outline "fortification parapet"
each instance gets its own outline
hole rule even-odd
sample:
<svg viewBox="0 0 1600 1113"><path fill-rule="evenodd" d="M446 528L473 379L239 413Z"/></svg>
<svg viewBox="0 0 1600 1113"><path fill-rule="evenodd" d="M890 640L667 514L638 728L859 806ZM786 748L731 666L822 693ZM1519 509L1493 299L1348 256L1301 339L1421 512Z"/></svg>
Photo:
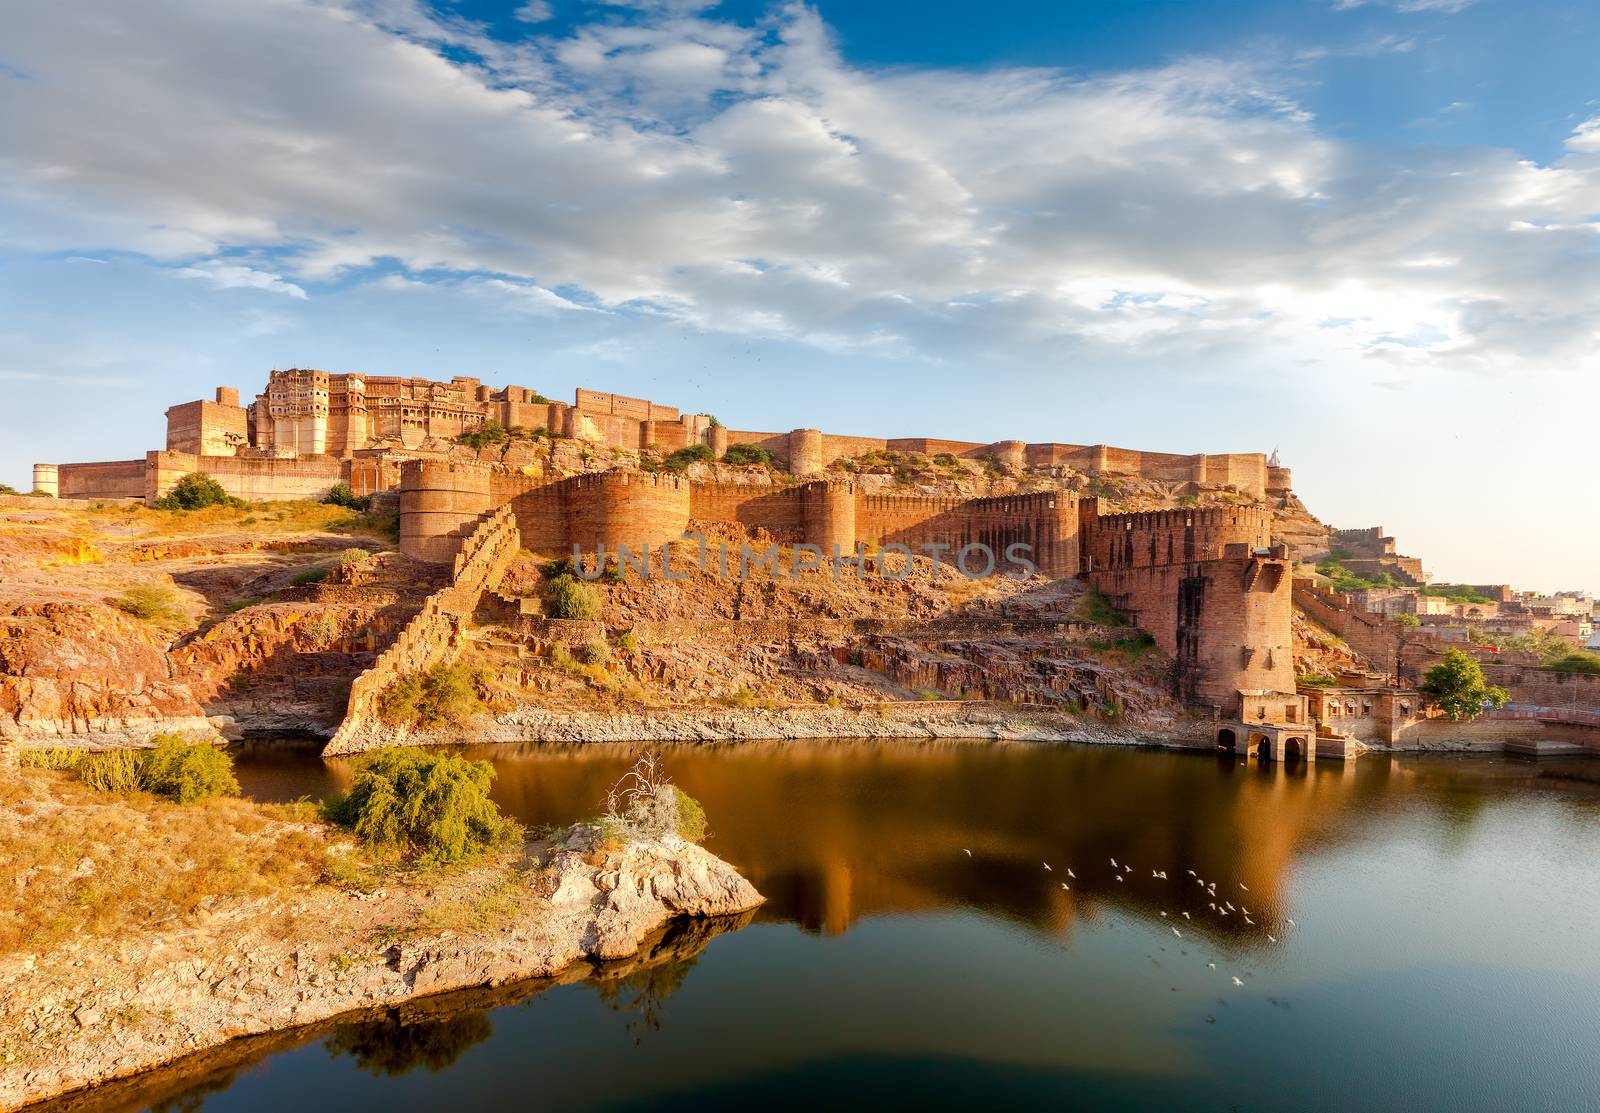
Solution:
<svg viewBox="0 0 1600 1113"><path fill-rule="evenodd" d="M1270 543L1273 518L1271 510L1259 507L1213 507L1105 515L1086 513L1084 531L1090 571L1127 567L1148 567L1222 558L1229 545L1243 545L1250 551L1266 548Z"/></svg>
<svg viewBox="0 0 1600 1113"><path fill-rule="evenodd" d="M459 549L462 531L492 507L491 468L459 461L413 460L402 464L400 484L400 549L406 555L417 560L433 563L450 563Z"/></svg>

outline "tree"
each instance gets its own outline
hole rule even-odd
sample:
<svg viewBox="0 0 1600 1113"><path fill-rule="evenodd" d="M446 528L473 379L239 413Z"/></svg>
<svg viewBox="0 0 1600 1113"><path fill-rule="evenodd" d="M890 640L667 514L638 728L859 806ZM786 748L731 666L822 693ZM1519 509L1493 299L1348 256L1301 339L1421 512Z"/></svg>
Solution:
<svg viewBox="0 0 1600 1113"><path fill-rule="evenodd" d="M1505 689L1488 684L1479 663L1460 649L1447 649L1442 662L1429 670L1424 677L1423 690L1435 695L1437 704L1454 721L1476 719L1486 707L1502 708L1509 700L1509 694Z"/></svg>
<svg viewBox="0 0 1600 1113"><path fill-rule="evenodd" d="M183 475L167 495L161 497L155 503L155 508L169 510L195 510L217 505L230 506L245 506L244 501L229 496L222 486L205 472L196 472Z"/></svg>
<svg viewBox="0 0 1600 1113"><path fill-rule="evenodd" d="M1402 613L1395 616L1395 621L1400 625L1410 627L1416 627L1420 625L1420 620L1414 615L1406 613Z"/></svg>

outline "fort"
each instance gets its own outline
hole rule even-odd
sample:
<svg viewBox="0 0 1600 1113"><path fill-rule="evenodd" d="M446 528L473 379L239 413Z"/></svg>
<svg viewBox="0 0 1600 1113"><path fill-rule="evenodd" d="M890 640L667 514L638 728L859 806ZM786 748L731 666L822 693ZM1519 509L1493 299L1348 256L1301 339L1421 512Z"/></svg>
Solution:
<svg viewBox="0 0 1600 1113"><path fill-rule="evenodd" d="M234 389L168 409L166 445L138 460L36 465L35 491L67 499L160 499L185 474L204 471L237 498L264 500L320 497L343 482L357 493L398 492L400 550L414 561L478 571L436 598L386 657L385 668L413 669L441 652L488 581L482 567L515 550L558 551L658 547L708 527L726 527L783 544L814 545L825 554L891 545L944 546L951 555L976 544L1008 572L1013 545L1048 578L1082 577L1173 659L1172 684L1183 701L1237 727L1239 738L1271 737L1277 755L1286 739L1312 757L1305 696L1296 695L1291 642L1291 561L1274 539L1271 500L1290 494L1291 474L1261 453L1174 455L1096 445L842 436L806 428L779 433L728 428L709 416L611 393L579 389L570 405L515 385L494 390L467 376L447 382L295 369L271 372L266 388L246 407ZM1048 488L980 496L887 490L841 473L835 464L873 454L919 455L977 462L997 475L1045 476ZM582 445L584 454L609 452L615 466L567 475L474 458L460 442L492 424ZM1176 489L1224 491L1234 505L1111 514L1093 481L1115 477L1160 481ZM703 445L714 461L739 444L759 449L780 468L782 481L756 485L722 481L713 468L690 474L645 465L670 453ZM372 701L375 681L357 682L351 705Z"/></svg>

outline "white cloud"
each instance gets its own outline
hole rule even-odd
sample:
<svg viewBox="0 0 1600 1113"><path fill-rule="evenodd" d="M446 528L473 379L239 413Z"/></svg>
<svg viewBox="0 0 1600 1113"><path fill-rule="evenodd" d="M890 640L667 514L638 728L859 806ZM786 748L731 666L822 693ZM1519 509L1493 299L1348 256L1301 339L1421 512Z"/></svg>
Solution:
<svg viewBox="0 0 1600 1113"><path fill-rule="evenodd" d="M559 38L502 44L405 0L195 6L178 0L85 0L0 16L8 65L31 78L0 81L0 240L18 251L141 251L225 288L250 287L304 298L305 287L380 263L406 271L377 281L390 289L442 284L527 314L625 308L708 329L940 359L1000 350L1037 363L1098 356L1179 368L1199 358L1291 369L1342 353L1420 365L1595 367L1600 285L1593 252L1600 160L1600 120L1578 125L1560 158L1544 166L1488 148L1370 149L1326 135L1267 70L1203 59L1085 80L1043 69L869 71L846 65L816 13L798 5L756 28L720 22L671 6L632 20L599 22ZM216 258L222 251L270 251L284 276Z"/></svg>
<svg viewBox="0 0 1600 1113"><path fill-rule="evenodd" d="M256 289L303 299L307 297L305 290L299 286L284 280L281 276L242 265L223 262L212 261L180 268L177 272L181 277L207 280L220 289Z"/></svg>
<svg viewBox="0 0 1600 1113"><path fill-rule="evenodd" d="M1335 0L1334 10L1341 11L1350 10L1370 5L1389 6L1402 13L1437 12L1444 14L1457 14L1474 4L1477 0Z"/></svg>
<svg viewBox="0 0 1600 1113"><path fill-rule="evenodd" d="M553 16L553 8L547 0L529 0L513 11L513 18L523 22L532 23L539 23L549 21Z"/></svg>

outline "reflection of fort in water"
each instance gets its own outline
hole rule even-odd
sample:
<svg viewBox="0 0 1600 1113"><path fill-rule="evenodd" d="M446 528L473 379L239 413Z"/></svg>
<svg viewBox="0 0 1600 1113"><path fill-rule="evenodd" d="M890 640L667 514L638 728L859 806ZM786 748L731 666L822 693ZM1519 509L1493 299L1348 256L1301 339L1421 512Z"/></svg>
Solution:
<svg viewBox="0 0 1600 1113"><path fill-rule="evenodd" d="M794 922L808 930L839 934L863 917L967 907L1010 918L1053 935L1067 935L1078 916L1093 918L1109 906L1146 914L1191 912L1193 929L1250 945L1260 929L1209 915L1209 899L1187 870L1229 889L1228 898L1269 918L1283 908L1286 883L1298 857L1359 837L1370 819L1412 794L1436 797L1452 805L1540 775L1534 766L1376 758L1319 767L1256 765L1233 757L1026 743L873 741L668 745L663 752L676 781L705 805L714 832L709 847L738 866L768 898L757 920ZM497 761L496 795L504 807L530 823L568 822L593 813L608 784L630 764L637 746L487 746L472 753ZM1111 857L1134 870L1114 882ZM1151 879L1151 870L1166 870L1168 880Z"/></svg>

